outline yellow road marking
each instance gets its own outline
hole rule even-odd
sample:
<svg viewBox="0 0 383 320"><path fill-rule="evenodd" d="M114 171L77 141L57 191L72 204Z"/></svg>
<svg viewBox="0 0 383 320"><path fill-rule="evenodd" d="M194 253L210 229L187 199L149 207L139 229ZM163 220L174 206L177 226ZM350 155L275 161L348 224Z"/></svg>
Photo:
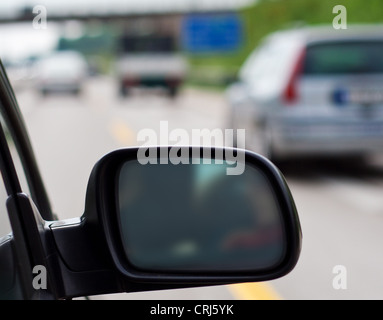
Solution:
<svg viewBox="0 0 383 320"><path fill-rule="evenodd" d="M112 135L122 146L135 145L136 143L136 136L135 132L128 127L125 123L119 120L114 120L109 127L109 129Z"/></svg>
<svg viewBox="0 0 383 320"><path fill-rule="evenodd" d="M268 283L259 283L254 283L234 284L229 286L229 289L237 299L242 300L283 300L274 289Z"/></svg>

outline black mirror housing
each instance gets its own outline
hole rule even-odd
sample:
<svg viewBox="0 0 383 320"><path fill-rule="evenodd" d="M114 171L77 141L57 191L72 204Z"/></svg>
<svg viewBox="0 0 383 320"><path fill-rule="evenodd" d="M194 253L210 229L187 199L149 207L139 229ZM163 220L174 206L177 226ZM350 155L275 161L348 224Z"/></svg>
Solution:
<svg viewBox="0 0 383 320"><path fill-rule="evenodd" d="M185 152L189 154L207 154L211 159L228 160L226 155L229 151L237 156L242 155L245 162L256 168L267 178L276 197L281 213L284 237L283 257L273 266L257 270L234 268L226 271L210 269L206 272L196 270L174 269L172 271L140 268L131 263L124 247L121 232L121 223L118 217L119 210L116 195L118 191L118 176L123 165L128 161L136 161L139 153L139 148L132 148L117 150L103 157L95 166L90 177L87 193L85 212L82 219L85 225L93 226L93 230L100 230L114 268L120 277L129 282L154 285L153 290L159 285L175 285L179 287L194 285L201 285L224 284L246 282L264 281L282 277L291 271L297 263L301 248L302 235L298 216L294 201L285 180L280 172L273 164L263 157L248 151L237 149L221 148L179 147L178 154ZM145 152L160 155L171 155L171 147L152 147Z"/></svg>
<svg viewBox="0 0 383 320"><path fill-rule="evenodd" d="M300 255L302 236L298 215L293 199L283 176L271 162L261 156L248 151L230 148L190 147L150 147L142 153L142 148L131 148L118 150L105 155L93 168L88 184L84 214L79 218L61 221L45 222L43 243L50 248L49 263L56 270L61 270L52 274L56 289L54 294L56 298L69 298L90 295L172 289L246 282L266 281L284 276L294 268ZM247 220L221 218L219 226L209 228L207 233L191 227L184 232L148 232L145 222L137 225L137 230L150 236L142 247L140 232L131 238L132 229L123 223L121 201L125 194L121 189L121 181L133 187L139 179L129 179L121 180L124 164L141 160L159 160L158 164L148 164L130 172L139 172L148 176L146 183L157 183L159 190L173 186L170 176L183 170L182 167L205 173L188 177L183 175L181 181L185 181L177 195L184 199L188 200L185 186L191 186L190 181L216 181L217 176L230 183L221 183L229 188L226 196L208 197L209 200L223 199L219 210L212 210L211 206L201 206L211 213L217 214L225 211L230 214L230 210L224 210L231 205L227 199L237 199L242 195L249 205L255 198L259 204L264 205L265 194L259 189L259 194L253 192L247 197L247 190L251 190L244 184L247 178L262 177L261 181L267 181L270 199L263 208L267 218L271 218L269 206L277 208L279 232L269 232L269 228L264 228L268 237L261 237L264 241L247 241L237 241L233 251L220 249L216 244L223 243L220 239L238 235L238 227L245 225ZM163 201L157 206L162 209L164 222L173 221L165 214L173 208ZM159 256L170 257L164 260L147 259L157 244L163 243L158 248ZM213 167L194 164L184 164L188 160L214 160ZM157 178L150 179L151 175L165 172L169 172L169 179L162 179L160 186ZM194 216L200 210L183 210L184 217L193 222ZM219 231L218 242L204 236L210 232ZM150 212L151 207L146 206L146 211L137 206L140 215ZM180 235L187 234L192 241L186 244ZM230 178L222 174L221 166L231 173ZM134 255L138 248L143 248L144 256ZM257 210L250 209L247 219L252 217L251 211L258 217ZM146 195L143 189L133 188L138 194ZM177 250L173 251L172 243L178 241ZM168 166L159 163L164 160L170 160ZM240 162L249 166L243 172ZM236 214L245 213L244 209L238 209ZM259 264L259 257L268 258L261 261L265 264ZM157 226L161 226L161 219L156 219ZM195 249L209 247L211 251ZM251 233L256 236L263 233ZM217 161L222 163L215 167ZM128 213L129 220L133 217ZM134 214L135 210L128 211ZM204 244L198 247L198 243ZM259 247L263 253L259 253ZM188 209L189 205L183 207Z"/></svg>

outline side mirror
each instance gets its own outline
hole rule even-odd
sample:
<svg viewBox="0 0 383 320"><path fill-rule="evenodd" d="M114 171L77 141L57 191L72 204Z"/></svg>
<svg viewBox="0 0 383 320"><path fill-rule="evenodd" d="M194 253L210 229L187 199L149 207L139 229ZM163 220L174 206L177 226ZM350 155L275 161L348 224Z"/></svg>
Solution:
<svg viewBox="0 0 383 320"><path fill-rule="evenodd" d="M284 178L275 166L263 157L247 151L228 148L170 147L154 147L143 150L138 148L123 149L110 153L97 163L92 173L88 187L86 210L83 218L88 222L96 221L102 226L108 248L118 273L131 281L151 283L175 283L218 284L240 282L263 281L283 276L292 270L299 257L301 245L301 230L294 202Z"/></svg>
<svg viewBox="0 0 383 320"><path fill-rule="evenodd" d="M64 221L51 222L49 226L57 253L51 256L60 268L57 297L74 297L99 294L143 291L271 280L285 275L293 269L299 259L302 237L299 220L292 196L282 175L276 167L265 158L245 150L225 148L173 147L148 147L117 150L105 156L95 165L89 180L86 199L85 212L81 218Z"/></svg>

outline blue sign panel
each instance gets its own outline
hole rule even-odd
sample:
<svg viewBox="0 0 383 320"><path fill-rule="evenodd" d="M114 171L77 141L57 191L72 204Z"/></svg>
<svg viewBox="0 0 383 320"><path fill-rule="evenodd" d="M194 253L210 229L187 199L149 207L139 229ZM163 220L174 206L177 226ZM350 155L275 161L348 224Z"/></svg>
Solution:
<svg viewBox="0 0 383 320"><path fill-rule="evenodd" d="M242 42L243 32L242 23L238 15L233 13L228 14L193 14L185 17L183 22L182 33L183 49L193 53L228 52L238 50Z"/></svg>

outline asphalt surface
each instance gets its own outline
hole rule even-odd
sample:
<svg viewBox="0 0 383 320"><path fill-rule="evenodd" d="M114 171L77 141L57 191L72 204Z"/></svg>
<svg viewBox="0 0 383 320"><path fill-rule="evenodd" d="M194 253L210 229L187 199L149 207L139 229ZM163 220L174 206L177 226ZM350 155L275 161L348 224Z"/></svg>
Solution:
<svg viewBox="0 0 383 320"><path fill-rule="evenodd" d="M383 254L381 248L383 240L383 160L377 157L362 161L355 159L324 159L306 160L298 159L279 165L286 178L296 202L303 230L303 245L301 257L295 269L287 277L262 284L257 287L249 286L240 288L227 286L105 296L92 298L117 299L254 299L263 297L289 299L383 299ZM80 216L83 212L86 186L92 167L106 153L121 147L137 145L137 133L142 129L149 128L159 130L161 121L168 121L169 129L180 128L188 130L226 128L228 109L223 93L194 89L185 89L177 99L171 99L161 92L147 92L139 90L126 100L119 97L116 83L110 78L92 78L79 98L62 94L43 97L29 87L17 92L19 103L23 112L45 183L56 213L63 219ZM347 272L342 279L346 281L346 289L334 289L334 267L341 265Z"/></svg>

